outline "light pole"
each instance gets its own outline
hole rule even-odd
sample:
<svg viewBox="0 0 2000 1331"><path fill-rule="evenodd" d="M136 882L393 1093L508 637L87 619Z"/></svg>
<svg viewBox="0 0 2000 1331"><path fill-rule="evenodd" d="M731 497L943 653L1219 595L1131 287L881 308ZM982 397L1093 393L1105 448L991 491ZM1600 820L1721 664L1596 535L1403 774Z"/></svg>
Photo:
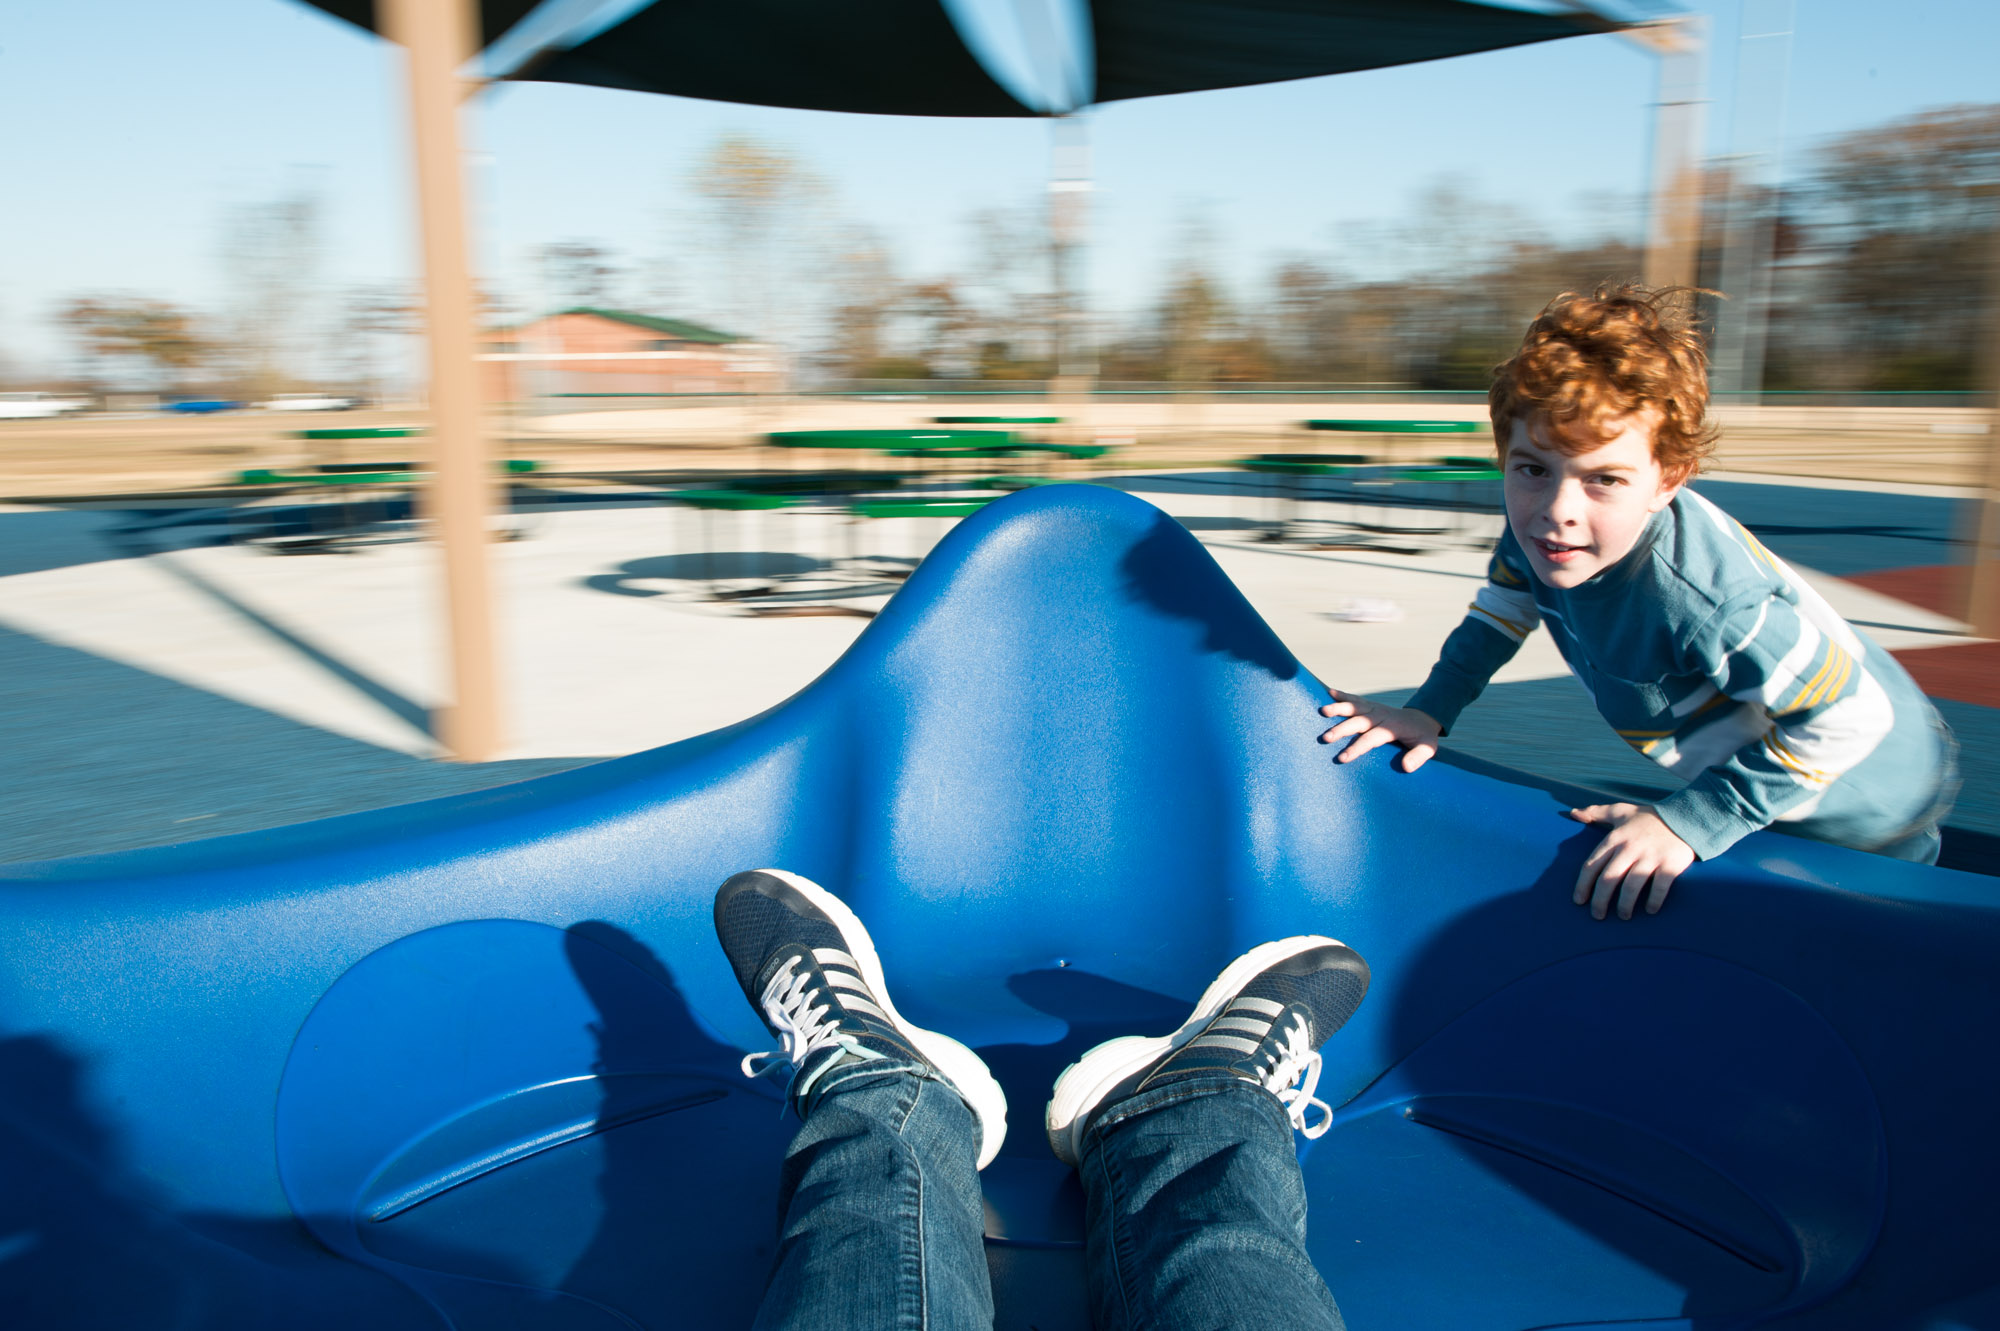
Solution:
<svg viewBox="0 0 2000 1331"><path fill-rule="evenodd" d="M1088 402L1096 370L1083 294L1082 263L1087 239L1092 178L1087 111L1071 111L1052 118L1051 165L1048 208L1053 309L1053 396L1059 401Z"/></svg>
<svg viewBox="0 0 2000 1331"><path fill-rule="evenodd" d="M1794 19L1794 0L1746 0L1741 14L1736 85L1732 110L1730 191L1719 286L1730 301L1718 310L1711 376L1716 395L1755 405L1762 390L1785 113Z"/></svg>
<svg viewBox="0 0 2000 1331"><path fill-rule="evenodd" d="M1697 279L1701 230L1700 158L1706 114L1707 17L1688 15L1622 29L1620 34L1654 53L1659 59L1653 137L1651 191L1643 280L1650 286L1693 286Z"/></svg>

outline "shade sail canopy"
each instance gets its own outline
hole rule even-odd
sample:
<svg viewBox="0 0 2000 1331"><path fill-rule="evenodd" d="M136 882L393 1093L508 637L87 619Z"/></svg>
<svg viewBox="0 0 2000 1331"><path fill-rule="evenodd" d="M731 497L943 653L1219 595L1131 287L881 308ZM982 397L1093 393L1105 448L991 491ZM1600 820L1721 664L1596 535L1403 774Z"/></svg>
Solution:
<svg viewBox="0 0 2000 1331"><path fill-rule="evenodd" d="M793 108L910 115L1002 117L1044 114L1090 103L1272 82L1425 61L1605 30L1617 26L1596 13L1544 13L1467 0L1095 0L1071 41L1073 74L1067 92L1038 98L998 70L988 33L995 11L1016 11L1023 27L1042 30L1042 48L1064 45L1059 23L1043 0L673 0L642 5L594 9L553 0L533 20L557 25L507 76L519 80L571 83ZM489 46L516 29L539 7L530 0L482 0L480 29ZM372 29L374 0L308 0L317 7Z"/></svg>
<svg viewBox="0 0 2000 1331"><path fill-rule="evenodd" d="M490 46L515 27L521 19L540 5L544 0L478 0L482 44ZM375 0L306 0L314 7L372 31L380 31Z"/></svg>

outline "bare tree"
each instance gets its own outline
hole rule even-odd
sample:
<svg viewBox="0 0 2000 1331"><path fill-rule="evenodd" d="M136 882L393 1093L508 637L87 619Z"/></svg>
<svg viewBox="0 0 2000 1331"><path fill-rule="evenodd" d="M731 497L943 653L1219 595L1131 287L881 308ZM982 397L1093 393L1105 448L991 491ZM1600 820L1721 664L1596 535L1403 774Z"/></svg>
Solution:
<svg viewBox="0 0 2000 1331"><path fill-rule="evenodd" d="M553 309L608 306L619 304L617 292L622 283L623 270L610 249L591 241L574 240L543 245L536 253L536 261L545 296Z"/></svg>
<svg viewBox="0 0 2000 1331"><path fill-rule="evenodd" d="M240 206L228 217L224 230L223 268L227 277L237 376L245 390L258 396L270 393L320 370L318 358L325 339L320 278L322 205L317 195L303 188L272 199Z"/></svg>
<svg viewBox="0 0 2000 1331"><path fill-rule="evenodd" d="M854 256L829 256L829 236L838 228L828 189L821 177L790 151L746 134L731 132L720 137L695 166L689 183L701 202L698 231L703 244L718 258L713 273L722 280L716 301L736 330L796 348L807 335L812 302L799 298L841 278L827 269L828 262L847 262Z"/></svg>
<svg viewBox="0 0 2000 1331"><path fill-rule="evenodd" d="M904 298L906 311L914 331L916 357L925 367L927 376L960 377L971 373L977 362L977 349L973 339L979 325L976 314L963 298L956 282L947 277L909 286Z"/></svg>
<svg viewBox="0 0 2000 1331"><path fill-rule="evenodd" d="M1774 386L1897 389L1972 389L1979 379L1979 349L1990 325L1992 233L2000 221L2000 104L1941 108L1835 138L1819 149L1804 186L1769 205L1778 211L1778 257L1769 380Z"/></svg>
<svg viewBox="0 0 2000 1331"><path fill-rule="evenodd" d="M59 309L58 319L69 328L87 354L108 370L107 379L121 363L140 365L172 386L215 354L215 344L197 332L192 314L169 302L144 297L111 295L73 298Z"/></svg>
<svg viewBox="0 0 2000 1331"><path fill-rule="evenodd" d="M815 360L827 370L842 378L883 377L883 363L888 359L903 290L890 254L878 235L865 229L851 227L832 251L833 259L828 271L829 294L824 340ZM894 377L912 377L904 365L905 373Z"/></svg>
<svg viewBox="0 0 2000 1331"><path fill-rule="evenodd" d="M401 347L407 356L408 339L422 331L422 304L411 290L398 285L380 284L349 290L343 303L341 325L346 368L352 381L366 386L368 396L379 401L387 396L388 367L398 359L395 348ZM385 343L392 349L385 354Z"/></svg>
<svg viewBox="0 0 2000 1331"><path fill-rule="evenodd" d="M961 298L970 327L965 335L975 349L979 376L988 379L1044 378L1054 373L1053 327L1058 313L1051 281L1053 273L1049 258L1049 231L1042 204L984 209L968 217L972 254L969 276L961 286Z"/></svg>

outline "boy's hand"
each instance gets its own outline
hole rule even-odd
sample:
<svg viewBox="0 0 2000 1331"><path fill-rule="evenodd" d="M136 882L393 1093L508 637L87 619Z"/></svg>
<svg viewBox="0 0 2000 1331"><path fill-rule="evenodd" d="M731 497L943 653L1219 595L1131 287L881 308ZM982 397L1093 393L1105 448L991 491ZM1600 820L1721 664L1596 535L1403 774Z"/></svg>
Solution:
<svg viewBox="0 0 2000 1331"><path fill-rule="evenodd" d="M1347 763L1386 743L1396 743L1405 749L1399 765L1404 772L1415 772L1435 754L1442 729L1436 720L1421 710L1394 707L1330 689L1334 701L1319 709L1322 716L1347 718L1321 735L1321 743L1332 743L1349 736L1358 736L1335 758L1338 763Z"/></svg>
<svg viewBox="0 0 2000 1331"><path fill-rule="evenodd" d="M1594 919L1605 919L1614 894L1618 897L1618 918L1630 920L1641 892L1651 883L1645 908L1648 914L1658 913L1675 879L1695 861L1695 853L1650 807L1625 803L1588 806L1567 811L1576 821L1608 827L1606 836L1583 863L1572 894L1575 905L1589 902Z"/></svg>

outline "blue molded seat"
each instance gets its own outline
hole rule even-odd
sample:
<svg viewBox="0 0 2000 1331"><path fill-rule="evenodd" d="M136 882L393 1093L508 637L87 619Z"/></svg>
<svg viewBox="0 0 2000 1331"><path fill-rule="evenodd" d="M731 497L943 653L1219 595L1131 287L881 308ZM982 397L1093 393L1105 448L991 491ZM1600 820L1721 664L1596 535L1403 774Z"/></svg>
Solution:
<svg viewBox="0 0 2000 1331"><path fill-rule="evenodd" d="M1137 499L1068 485L1011 496L959 526L835 667L797 697L739 726L651 752L487 793L159 851L13 867L0 892L0 1303L43 1325L702 1327L746 1324L768 1263L778 1156L791 1128L734 1062L767 1041L714 944L707 913L714 886L744 866L786 865L841 891L873 929L902 1010L979 1048L1009 1090L1014 1131L988 1176L989 1246L1003 1326L1082 1327L1079 1198L1036 1130L1053 1073L1097 1039L1170 1027L1219 966L1256 941L1311 930L1344 938L1372 961L1375 991L1328 1051L1321 1095L1342 1108L1334 1131L1304 1152L1313 1251L1355 1329L1628 1324L1939 1328L1995 1324L1994 1008L2000 928L1988 881L1763 834L1689 876L1661 917L1594 924L1566 892L1591 838L1540 791L1442 764L1405 777L1379 756L1341 768L1317 742L1319 689L1183 528Z"/></svg>

